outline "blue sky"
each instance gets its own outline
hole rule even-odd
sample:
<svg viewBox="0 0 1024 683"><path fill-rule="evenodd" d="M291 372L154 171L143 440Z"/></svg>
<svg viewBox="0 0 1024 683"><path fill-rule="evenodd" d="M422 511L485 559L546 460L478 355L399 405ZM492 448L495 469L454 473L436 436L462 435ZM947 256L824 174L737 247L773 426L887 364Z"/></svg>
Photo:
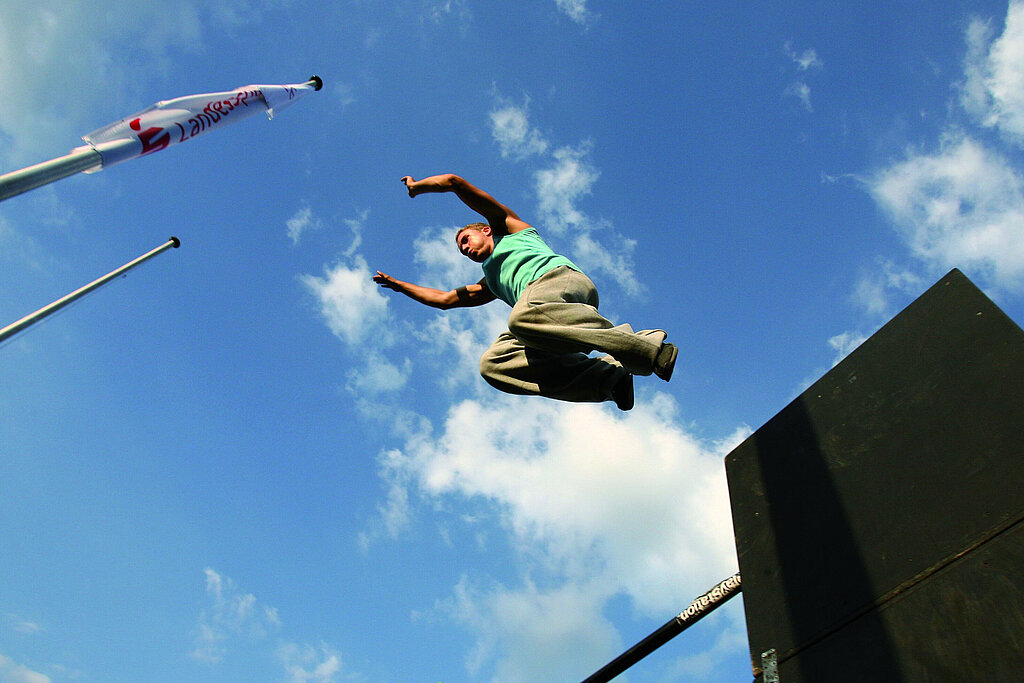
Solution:
<svg viewBox="0 0 1024 683"><path fill-rule="evenodd" d="M160 100L258 83L296 83L318 73L326 85L269 122L261 116L100 173L78 176L0 203L0 324L11 322L176 236L182 244L0 348L0 681L580 681L737 569L722 457L952 267L960 267L1016 321L1024 320L1024 3L967 1L701 3L537 0L512 4L474 0L153 2L17 0L0 5L0 169L11 170L67 153L83 135ZM451 195L406 196L400 177L456 172L508 204L596 280L608 318L666 330L682 351L671 384L640 378L633 412L498 394L476 375L478 356L505 324L505 304L440 313L372 285L374 269L445 289L478 280L478 270L454 249L452 229L476 218ZM622 680L725 682L751 676L739 598L645 660Z"/></svg>

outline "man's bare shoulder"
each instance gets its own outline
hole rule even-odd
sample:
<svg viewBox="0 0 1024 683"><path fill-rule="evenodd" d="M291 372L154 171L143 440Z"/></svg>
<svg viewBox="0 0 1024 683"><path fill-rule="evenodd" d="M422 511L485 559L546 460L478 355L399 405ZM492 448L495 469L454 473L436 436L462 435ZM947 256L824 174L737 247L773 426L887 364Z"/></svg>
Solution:
<svg viewBox="0 0 1024 683"><path fill-rule="evenodd" d="M507 216L504 221L505 225L505 232L508 234L514 234L531 228L532 226L524 221L517 217Z"/></svg>

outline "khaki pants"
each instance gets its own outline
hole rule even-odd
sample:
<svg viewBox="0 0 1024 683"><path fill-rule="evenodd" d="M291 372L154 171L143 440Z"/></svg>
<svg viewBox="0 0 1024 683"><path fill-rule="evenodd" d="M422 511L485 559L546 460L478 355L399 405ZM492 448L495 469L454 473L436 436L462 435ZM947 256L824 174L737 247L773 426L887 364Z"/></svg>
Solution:
<svg viewBox="0 0 1024 683"><path fill-rule="evenodd" d="M501 334L481 358L480 371L485 380L496 388L507 393L537 395L573 402L599 402L611 399L611 388L626 374L650 375L664 336L663 332L649 330L634 332L629 325L614 325L598 313L598 292L587 275L563 266L550 271L528 285L513 308L508 321L509 331ZM594 358L585 355L594 350L608 355Z"/></svg>

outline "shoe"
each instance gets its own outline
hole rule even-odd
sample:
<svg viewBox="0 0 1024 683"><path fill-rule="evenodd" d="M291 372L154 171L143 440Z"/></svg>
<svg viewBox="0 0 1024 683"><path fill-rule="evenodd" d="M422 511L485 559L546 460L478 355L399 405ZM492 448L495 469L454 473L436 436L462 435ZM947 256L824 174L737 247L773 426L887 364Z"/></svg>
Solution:
<svg viewBox="0 0 1024 683"><path fill-rule="evenodd" d="M678 349L673 343L663 343L655 359L653 371L660 378L665 381L670 381L678 353Z"/></svg>
<svg viewBox="0 0 1024 683"><path fill-rule="evenodd" d="M634 397L633 376L627 373L616 383L612 389L612 398L621 411L630 411L634 406Z"/></svg>
<svg viewBox="0 0 1024 683"><path fill-rule="evenodd" d="M648 330L641 330L635 333L637 336L641 336L649 339L653 343L659 346L665 342L667 334L664 330L656 329L652 329Z"/></svg>

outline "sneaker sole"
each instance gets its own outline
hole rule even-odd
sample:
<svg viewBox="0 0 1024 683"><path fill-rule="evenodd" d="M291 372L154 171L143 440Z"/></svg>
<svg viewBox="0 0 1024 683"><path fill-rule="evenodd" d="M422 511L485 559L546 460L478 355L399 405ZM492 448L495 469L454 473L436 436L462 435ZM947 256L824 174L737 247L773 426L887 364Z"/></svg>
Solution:
<svg viewBox="0 0 1024 683"><path fill-rule="evenodd" d="M667 382L671 379L678 353L678 348L673 344L669 343L665 343L658 355L655 365L654 372L658 377ZM667 358L662 359L662 356L667 353Z"/></svg>

